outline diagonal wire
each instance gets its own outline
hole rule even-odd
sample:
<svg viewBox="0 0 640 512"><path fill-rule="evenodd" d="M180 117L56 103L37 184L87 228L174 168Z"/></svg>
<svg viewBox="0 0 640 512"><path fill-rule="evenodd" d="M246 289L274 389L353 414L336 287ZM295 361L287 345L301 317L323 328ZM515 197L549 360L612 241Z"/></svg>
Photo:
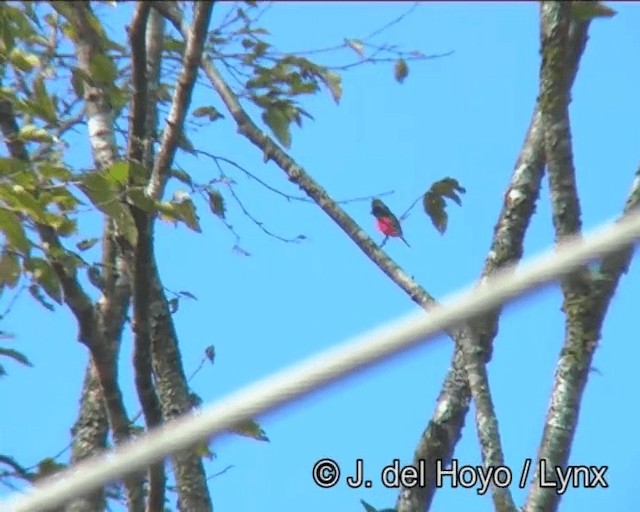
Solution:
<svg viewBox="0 0 640 512"><path fill-rule="evenodd" d="M594 260L629 247L640 237L640 214L636 213L600 229L588 239L574 238L517 269L511 268L498 272L480 285L455 295L441 307L428 312L420 311L390 323L246 387L209 406L199 413L179 418L106 454L88 459L39 483L25 495L18 495L0 503L0 512L32 512L49 510L77 496L85 494L128 473L141 469L175 451L187 448L198 441L221 433L241 421L252 418L281 406L386 358L431 339L443 330L463 323L468 318L478 315L531 292L565 275Z"/></svg>

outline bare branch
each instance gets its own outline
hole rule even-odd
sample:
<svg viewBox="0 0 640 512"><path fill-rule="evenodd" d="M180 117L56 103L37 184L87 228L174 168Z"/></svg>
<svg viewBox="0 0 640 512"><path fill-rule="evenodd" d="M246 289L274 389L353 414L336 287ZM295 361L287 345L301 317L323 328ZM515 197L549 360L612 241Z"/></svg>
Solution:
<svg viewBox="0 0 640 512"><path fill-rule="evenodd" d="M151 354L151 341L149 331L149 302L151 273L150 262L153 258L153 246L151 238L151 220L149 214L134 205L129 205L137 230L137 242L134 248L133 263L134 277L132 294L133 304L133 314L132 327L134 335L134 361L136 389L144 415L146 424L149 429L159 426L162 422L162 414L159 400L154 387ZM152 137L147 131L149 116L146 111L155 107L148 103L146 33L151 7L149 2L139 2L137 6L129 30L129 40L131 49L132 87L132 94L128 156L129 162L142 165L145 154L149 153L145 148L152 144ZM166 479L164 461L159 461L149 467L148 510L160 510L164 509ZM141 177L130 172L129 185L135 186L140 184Z"/></svg>
<svg viewBox="0 0 640 512"><path fill-rule="evenodd" d="M4 464L12 468L13 472L11 476L18 476L27 481L31 481L33 476L29 473L28 469L21 465L12 457L0 454L0 464ZM9 476L3 473L0 473L0 477Z"/></svg>
<svg viewBox="0 0 640 512"><path fill-rule="evenodd" d="M150 292L147 296L147 307L154 373L164 419L169 420L190 410L188 390L178 346L178 340L156 266L152 250L146 264L152 268ZM173 97L171 109L163 135L160 149L146 191L147 195L153 199L159 199L162 195L167 182L179 139L182 134L186 115L197 76L214 2L202 2L195 5L194 24L195 28L188 38L181 71ZM194 450L187 450L173 455L173 466L179 492L180 508L187 510L213 510L206 482L206 477L201 458ZM153 41L150 35L151 50L155 45L159 56L162 50L162 39ZM156 112L148 117L148 130L155 129ZM152 7L159 7L166 2L155 2ZM154 70L159 80L159 66Z"/></svg>
<svg viewBox="0 0 640 512"><path fill-rule="evenodd" d="M174 93L171 109L162 138L161 145L147 190L147 195L155 200L161 197L168 178L168 172L173 161L179 139L182 133L184 122L191 100L192 94L199 68L199 64L202 59L203 51L214 2L210 1L204 1L196 4L192 30L186 38L186 49L184 54L182 70ZM160 8L159 4L154 6Z"/></svg>
<svg viewBox="0 0 640 512"><path fill-rule="evenodd" d="M157 135L156 131L158 114L158 98L162 65L163 44L165 31L165 20L154 8L151 13L147 24L146 39L145 43L147 52L147 98L149 105L156 108L147 108L146 134L150 139L148 144L146 144L146 152L143 161L145 169L151 169L153 165L154 155L154 145Z"/></svg>
<svg viewBox="0 0 640 512"><path fill-rule="evenodd" d="M606 258L595 273L584 267L561 281L565 318L565 340L556 369L550 405L547 414L544 431L538 454L538 461L544 461L546 468L538 464L525 507L526 511L545 510L552 512L557 510L561 495L554 487L540 485L542 476L548 482L558 482L557 469L566 467L576 430L582 398L608 306L622 274L628 266L632 253L632 248ZM572 152L569 108L570 96L564 61L571 32L575 28L571 19L571 3L545 2L541 4L541 42L542 64L540 76L540 100L545 136L545 149L547 158L556 242L561 243L565 237L581 233L581 213ZM640 185L637 175L625 208L625 214L637 207L640 197Z"/></svg>

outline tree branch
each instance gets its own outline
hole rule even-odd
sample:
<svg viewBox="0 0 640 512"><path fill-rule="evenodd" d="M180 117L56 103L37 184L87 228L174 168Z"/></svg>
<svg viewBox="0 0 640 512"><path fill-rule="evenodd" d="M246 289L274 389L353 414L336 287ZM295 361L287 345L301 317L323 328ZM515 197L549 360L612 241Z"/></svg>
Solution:
<svg viewBox="0 0 640 512"><path fill-rule="evenodd" d="M109 425L103 395L96 368L92 361L88 362L86 369L85 378L81 394L80 411L77 420L72 428L72 464L91 456L96 455L106 447ZM104 488L100 489L88 496L78 497L65 506L65 512L92 512L105 509L106 503Z"/></svg>
<svg viewBox="0 0 640 512"><path fill-rule="evenodd" d="M192 30L187 36L182 68L173 96L171 109L162 138L161 145L146 193L153 199L158 199L162 196L168 177L168 173L176 152L179 139L182 133L185 119L191 100L194 87L203 53L207 32L210 22L214 1L203 1L196 4ZM160 8L159 4L154 4L155 8Z"/></svg>
<svg viewBox="0 0 640 512"><path fill-rule="evenodd" d="M13 475L18 476L27 481L31 481L33 477L29 472L27 468L21 465L12 457L0 454L0 464L5 464L13 469ZM1 476L5 476L3 473Z"/></svg>
<svg viewBox="0 0 640 512"><path fill-rule="evenodd" d="M187 381L178 344L178 338L155 261L152 262L153 272L150 302L150 332L152 343L152 355L157 388L159 393L164 419L167 421L189 413L192 406L189 396ZM201 457L195 449L179 451L173 455L173 467L179 493L181 510L208 511L213 510Z"/></svg>
<svg viewBox="0 0 640 512"><path fill-rule="evenodd" d="M168 420L190 411L189 394L178 346L178 340L153 254L146 262L152 268L151 289L148 296L149 308L149 324L153 366L164 420ZM178 142L184 128L184 122L197 76L214 2L201 2L196 5L194 17L194 29L188 37L182 68L174 94L171 109L163 135L159 152L145 193L153 199L159 199L162 195L168 179L169 170L174 158ZM201 458L195 450L186 450L173 455L173 464L179 493L180 507L186 510L213 510ZM152 5L157 8L171 2L156 2ZM160 53L162 46L160 39L156 44ZM154 118L147 121L155 126L155 112Z"/></svg>
<svg viewBox="0 0 640 512"><path fill-rule="evenodd" d="M162 424L162 414L159 400L154 386L151 356L151 342L149 332L149 304L151 272L149 263L153 258L153 248L151 222L149 214L132 204L130 210L136 226L137 240L133 253L133 315L132 328L134 335L134 354L133 358L136 388L148 430ZM129 162L142 167L147 147L153 143L151 135L147 130L149 117L146 110L156 108L148 102L146 31L152 4L146 2L139 2L136 8L129 29L129 40L131 51L132 95L130 122L128 158ZM147 510L152 511L164 509L166 481L164 460L149 466L149 482ZM129 172L129 187L140 186L146 177Z"/></svg>
<svg viewBox="0 0 640 512"><path fill-rule="evenodd" d="M600 338L602 325L612 296L622 274L628 267L633 251L629 249L606 258L595 273L584 267L561 281L565 318L565 340L556 369L550 405L547 414L544 431L537 458L546 462L545 481L558 482L556 467L566 467L577 426L581 401L590 371L594 353ZM570 118L568 109L570 100L564 61L572 28L570 3L546 2L541 4L541 39L542 65L540 75L540 98L545 136L545 148L548 164L553 221L557 243L561 243L564 238L581 232L581 216L571 144ZM545 510L551 512L557 510L561 495L552 487L540 487L540 465L538 464L525 507L527 511ZM638 173L625 207L625 214L636 208L640 200L640 184Z"/></svg>

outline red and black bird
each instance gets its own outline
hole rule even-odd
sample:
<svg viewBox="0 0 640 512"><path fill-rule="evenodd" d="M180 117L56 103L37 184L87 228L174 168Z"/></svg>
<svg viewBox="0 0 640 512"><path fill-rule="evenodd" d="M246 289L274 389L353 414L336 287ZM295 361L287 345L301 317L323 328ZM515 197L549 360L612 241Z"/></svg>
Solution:
<svg viewBox="0 0 640 512"><path fill-rule="evenodd" d="M399 237L409 248L410 246L403 236L402 228L398 219L391 211L381 200L376 198L372 200L371 207L371 212L376 219L376 226L378 230L388 237Z"/></svg>

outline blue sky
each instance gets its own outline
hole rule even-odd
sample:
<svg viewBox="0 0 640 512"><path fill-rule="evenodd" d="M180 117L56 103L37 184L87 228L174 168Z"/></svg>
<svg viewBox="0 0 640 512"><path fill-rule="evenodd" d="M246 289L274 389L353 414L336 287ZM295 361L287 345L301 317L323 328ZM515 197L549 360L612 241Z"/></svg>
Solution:
<svg viewBox="0 0 640 512"><path fill-rule="evenodd" d="M316 118L293 132L292 156L338 200L395 190L384 201L400 213L435 180L452 175L467 189L462 208L450 205L450 228L441 237L417 208L402 227L412 249L395 240L384 246L390 256L438 299L477 279L487 252L504 193L529 122L538 89L539 33L537 4L423 3L413 14L378 38L429 54L456 51L451 57L414 64L403 86L394 81L390 63L353 69L344 76L344 95L338 107L325 92L304 104ZM313 203L289 203L229 170L238 183L237 191L253 215L283 237L307 236L303 244L286 244L264 235L229 198L228 216L250 258L233 253L234 236L201 205L203 235L164 224L157 227L157 252L166 287L172 290L188 290L200 300L183 302L175 317L186 373L195 370L207 345L216 345L216 365L203 368L191 384L206 403L347 338L417 308ZM311 466L322 457L335 458L348 473L358 457L364 459L365 471L376 473L396 457L408 464L418 439L431 414L452 354L451 341L445 337L260 420L272 443L225 436L211 444L218 458L205 464L210 474L235 466L210 482L216 510L358 511L360 498L380 508L394 505L397 491L375 483L372 489L318 488L311 479ZM618 14L614 19L594 21L575 86L571 108L575 158L585 230L612 219L620 212L638 164L640 53L640 11L630 4L612 3ZM27 466L64 448L76 413L87 353L76 340L76 325L66 309L51 314L24 297L5 320L2 329L19 335L11 344L31 358L34 369L7 363L0 396L8 414L0 429L0 453L12 455ZM628 406L640 348L629 339L629 326L638 306L640 269L634 263L613 300L588 386L570 463L609 466L607 489L573 489L562 499L562 511L631 510L640 489L634 470L640 455ZM554 287L505 309L489 372L507 464L517 473L526 457L535 457L564 330L560 292ZM261 19L272 34L270 41L283 50L322 48L365 35L407 10L410 4L293 3L276 5ZM292 193L297 192L273 163L263 164L260 152L239 137L230 121L224 119L191 135L195 145L235 160L272 185ZM526 241L526 257L548 248L554 238L546 180ZM437 493L431 510L493 510L491 497L447 486ZM470 414L455 455L461 465L481 463L473 418ZM131 345L127 336L122 350L121 379L130 415L138 409L130 368ZM203 159L180 157L178 161L200 181L216 175L211 163ZM367 201L345 204L345 210L376 238ZM220 103L209 88L196 92L192 107ZM91 157L78 151L68 163L86 167ZM113 33L123 34L122 18L108 15ZM527 491L511 487L515 500L522 505ZM342 62L353 55L326 56ZM0 487L0 498L10 492Z"/></svg>

